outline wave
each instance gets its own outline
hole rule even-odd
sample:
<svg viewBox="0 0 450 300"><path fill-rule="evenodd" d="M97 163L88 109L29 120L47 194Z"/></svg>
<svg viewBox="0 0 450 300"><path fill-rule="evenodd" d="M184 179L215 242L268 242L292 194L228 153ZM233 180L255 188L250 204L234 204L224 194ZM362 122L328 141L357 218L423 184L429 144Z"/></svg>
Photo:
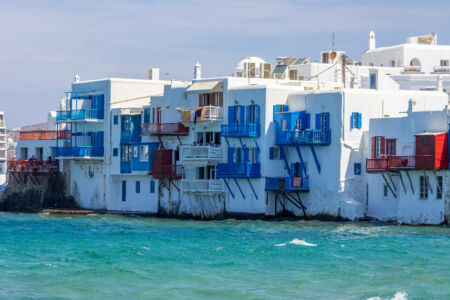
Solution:
<svg viewBox="0 0 450 300"><path fill-rule="evenodd" d="M401 292L396 292L396 293L393 298L390 298L390 300L408 300L407 298L408 294L406 292L400 291ZM370 298L366 299L368 300L389 300L388 298L372 297Z"/></svg>
<svg viewBox="0 0 450 300"><path fill-rule="evenodd" d="M274 245L277 246L286 246L288 244L293 244L297 245L313 247L317 246L317 244L315 244L309 243L303 240L300 240L296 238L294 238L294 239L286 243L278 244Z"/></svg>

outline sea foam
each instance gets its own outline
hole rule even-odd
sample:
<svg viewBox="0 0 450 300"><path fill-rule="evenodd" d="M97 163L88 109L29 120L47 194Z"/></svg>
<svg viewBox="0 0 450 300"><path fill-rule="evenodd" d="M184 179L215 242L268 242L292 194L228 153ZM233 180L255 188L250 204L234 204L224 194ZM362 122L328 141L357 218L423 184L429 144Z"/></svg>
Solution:
<svg viewBox="0 0 450 300"><path fill-rule="evenodd" d="M292 244L304 246L307 246L314 247L318 245L316 244L309 243L303 240L300 240L296 238L294 238L294 239L286 243L278 244L274 245L277 246L286 246L288 244Z"/></svg>
<svg viewBox="0 0 450 300"><path fill-rule="evenodd" d="M390 298L390 300L408 300L407 298L408 294L406 292L400 291L401 292L396 292L396 293L393 298ZM372 297L370 298L366 299L368 300L388 300L388 298Z"/></svg>

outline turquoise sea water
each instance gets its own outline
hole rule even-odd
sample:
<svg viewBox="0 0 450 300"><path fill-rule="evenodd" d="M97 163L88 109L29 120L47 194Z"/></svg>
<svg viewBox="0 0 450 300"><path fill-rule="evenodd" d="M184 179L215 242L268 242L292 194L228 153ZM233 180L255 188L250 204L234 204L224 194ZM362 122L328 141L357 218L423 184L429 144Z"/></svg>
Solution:
<svg viewBox="0 0 450 300"><path fill-rule="evenodd" d="M82 217L52 216L28 214L0 214L0 299L370 299L450 299L450 227L416 227L383 225L367 223L358 224L309 221L243 221L231 220L206 222L100 215Z"/></svg>

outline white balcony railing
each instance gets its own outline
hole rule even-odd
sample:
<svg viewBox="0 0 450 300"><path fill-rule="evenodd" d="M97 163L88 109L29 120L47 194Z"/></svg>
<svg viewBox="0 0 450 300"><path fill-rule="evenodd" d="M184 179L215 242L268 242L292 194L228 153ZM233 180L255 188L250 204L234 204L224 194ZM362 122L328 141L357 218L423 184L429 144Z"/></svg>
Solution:
<svg viewBox="0 0 450 300"><path fill-rule="evenodd" d="M181 190L185 193L195 193L212 194L216 194L223 193L224 191L224 185L223 181L218 179L206 180L200 180L202 179L194 180L189 180L183 179L181 182Z"/></svg>
<svg viewBox="0 0 450 300"><path fill-rule="evenodd" d="M192 161L213 160L217 160L217 161L222 159L222 146L193 146L195 145L190 146L184 145L180 147L180 155L181 161Z"/></svg>
<svg viewBox="0 0 450 300"><path fill-rule="evenodd" d="M450 67L448 66L434 66L433 68L434 72L439 73L450 73Z"/></svg>

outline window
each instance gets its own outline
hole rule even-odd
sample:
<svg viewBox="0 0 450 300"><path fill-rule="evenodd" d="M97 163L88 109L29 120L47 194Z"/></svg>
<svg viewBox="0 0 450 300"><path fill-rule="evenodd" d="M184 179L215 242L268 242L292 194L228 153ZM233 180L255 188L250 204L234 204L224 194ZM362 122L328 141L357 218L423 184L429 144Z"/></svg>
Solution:
<svg viewBox="0 0 450 300"><path fill-rule="evenodd" d="M155 181L150 181L150 193L155 193Z"/></svg>
<svg viewBox="0 0 450 300"><path fill-rule="evenodd" d="M391 60L390 62L390 66L393 67L395 67L395 60Z"/></svg>
<svg viewBox="0 0 450 300"><path fill-rule="evenodd" d="M386 197L388 196L388 187L384 182L383 187L383 196Z"/></svg>
<svg viewBox="0 0 450 300"><path fill-rule="evenodd" d="M444 67L448 67L449 65L449 60L440 60L440 66Z"/></svg>
<svg viewBox="0 0 450 300"><path fill-rule="evenodd" d="M322 53L322 63L324 64L328 64L329 62L329 56L328 52L324 52L326 53Z"/></svg>
<svg viewBox="0 0 450 300"><path fill-rule="evenodd" d="M149 160L148 149L148 145L141 145L140 148L140 161L145 162L147 162Z"/></svg>
<svg viewBox="0 0 450 300"><path fill-rule="evenodd" d="M386 154L389 155L396 155L396 139L386 139Z"/></svg>
<svg viewBox="0 0 450 300"><path fill-rule="evenodd" d="M146 108L145 110L144 108L144 123L146 124L150 123L150 108Z"/></svg>
<svg viewBox="0 0 450 300"><path fill-rule="evenodd" d="M281 129L282 131L286 131L287 129L287 121L286 119L282 119L281 122Z"/></svg>
<svg viewBox="0 0 450 300"><path fill-rule="evenodd" d="M437 189L437 194L436 198L438 199L442 199L442 194L443 190L442 192L443 186L443 177L441 176L437 176L437 186L436 191Z"/></svg>
<svg viewBox="0 0 450 300"><path fill-rule="evenodd" d="M423 144L423 152L426 153L427 153L429 148L428 149L429 141L429 137L427 136L423 136L422 140Z"/></svg>
<svg viewBox="0 0 450 300"><path fill-rule="evenodd" d="M133 157L136 158L138 157L138 148L139 147L135 146L133 147L134 151Z"/></svg>
<svg viewBox="0 0 450 300"><path fill-rule="evenodd" d="M428 187L429 181L428 176L420 176L420 199L428 199Z"/></svg>
<svg viewBox="0 0 450 300"><path fill-rule="evenodd" d="M240 148L236 148L234 152L234 161L235 163L239 163L242 162L242 149Z"/></svg>
<svg viewBox="0 0 450 300"><path fill-rule="evenodd" d="M371 75L370 73L370 89L375 89L377 88L377 84L376 79L377 79L377 75L376 73L372 73Z"/></svg>
<svg viewBox="0 0 450 300"><path fill-rule="evenodd" d="M260 108L256 105L251 105L246 108L249 109L249 120L248 120L250 124L255 124L259 123L258 117L259 118L258 114L259 112L258 108Z"/></svg>
<svg viewBox="0 0 450 300"><path fill-rule="evenodd" d="M116 157L118 156L118 148L113 148L113 156Z"/></svg>
<svg viewBox="0 0 450 300"><path fill-rule="evenodd" d="M270 149L270 153L269 158L272 160L279 160L280 158L280 152L278 147L271 147Z"/></svg>
<svg viewBox="0 0 450 300"><path fill-rule="evenodd" d="M356 128L360 129L361 127L361 113L353 112L351 116L351 128Z"/></svg>
<svg viewBox="0 0 450 300"><path fill-rule="evenodd" d="M374 156L375 158L379 158L383 156L381 155L384 155L383 142L384 138L382 137L377 136L376 138L375 136L375 151Z"/></svg>
<svg viewBox="0 0 450 300"><path fill-rule="evenodd" d="M118 125L119 121L119 116L118 115L114 115L113 119L114 125Z"/></svg>
<svg viewBox="0 0 450 300"><path fill-rule="evenodd" d="M140 181L136 181L136 193L140 193Z"/></svg>
<svg viewBox="0 0 450 300"><path fill-rule="evenodd" d="M126 200L126 181L124 181L126 180L122 181L122 202L125 202Z"/></svg>
<svg viewBox="0 0 450 300"><path fill-rule="evenodd" d="M316 130L322 130L324 131L329 130L329 118L330 114L328 113L318 113L320 114L316 114Z"/></svg>
<svg viewBox="0 0 450 300"><path fill-rule="evenodd" d="M256 148L249 148L249 161L252 163L258 163L259 161L258 152Z"/></svg>
<svg viewBox="0 0 450 300"><path fill-rule="evenodd" d="M295 129L296 131L300 131L302 128L302 120L300 119L296 119L295 122Z"/></svg>
<svg viewBox="0 0 450 300"><path fill-rule="evenodd" d="M361 175L361 163L354 163L354 175Z"/></svg>

